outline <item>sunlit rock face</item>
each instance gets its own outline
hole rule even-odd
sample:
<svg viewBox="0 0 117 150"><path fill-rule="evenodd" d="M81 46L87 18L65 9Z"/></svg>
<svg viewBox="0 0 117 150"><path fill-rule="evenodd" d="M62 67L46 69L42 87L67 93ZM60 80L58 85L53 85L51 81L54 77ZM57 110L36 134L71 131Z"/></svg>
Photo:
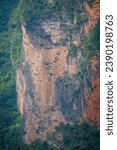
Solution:
<svg viewBox="0 0 117 150"><path fill-rule="evenodd" d="M23 116L23 135L25 143L30 143L37 139L48 139L49 135L54 132L56 127L61 123L70 123L68 124L81 123L84 119L91 124L96 123L99 128L99 50L96 50L94 54L91 58L90 62L87 68L80 94L77 90L80 85L79 79L77 77L77 73L80 68L80 64L82 63L83 57L79 49L76 53L74 57L70 57L68 53L70 42L66 40L66 35L64 29L62 21L55 19L51 20L44 21L40 25L39 23L29 22L25 23L22 27L23 35L23 64L22 68L17 69L16 73L17 93L18 105L19 109ZM84 33L88 34L90 30L94 27L99 17L99 0L95 0L94 4L95 5L91 7L88 3L84 3L89 17L89 21L83 26L85 32ZM79 46L82 32L82 27L75 36L73 34L73 43L77 46ZM90 91L88 81L92 82L93 88ZM65 21L67 25L72 24L68 21ZM96 9L98 12L97 14Z"/></svg>

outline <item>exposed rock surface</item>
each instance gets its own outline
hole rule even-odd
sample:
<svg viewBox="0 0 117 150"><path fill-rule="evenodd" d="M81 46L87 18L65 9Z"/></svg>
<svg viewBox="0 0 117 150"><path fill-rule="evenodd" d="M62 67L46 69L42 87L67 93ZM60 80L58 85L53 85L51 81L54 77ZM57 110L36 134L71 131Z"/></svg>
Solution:
<svg viewBox="0 0 117 150"><path fill-rule="evenodd" d="M23 115L23 130L24 138L25 142L29 143L39 138L42 139L47 139L48 135L55 131L55 127L59 125L61 122L68 123L79 123L85 120L92 124L92 123L96 123L99 128L99 68L96 66L99 66L99 53L98 49L92 57L88 66L84 80L84 84L81 91L79 95L77 89L81 85L76 76L79 69L81 61L83 57L80 51L77 51L76 56L72 57L68 57L69 42L66 42L66 36L63 28L59 20L54 21L49 19L41 24L31 23L28 22L22 26L23 36L23 56L24 54L23 67L17 70L16 75L17 88L18 102L18 106L20 111ZM89 17L89 21L84 25L84 30L87 34L95 25L99 17L99 0L95 0L94 4L92 7L85 3L87 12ZM76 45L80 45L80 37L81 29L77 34L76 38L73 39L73 43ZM92 84L92 90L90 89L88 83L88 79ZM67 21L66 24L70 24Z"/></svg>

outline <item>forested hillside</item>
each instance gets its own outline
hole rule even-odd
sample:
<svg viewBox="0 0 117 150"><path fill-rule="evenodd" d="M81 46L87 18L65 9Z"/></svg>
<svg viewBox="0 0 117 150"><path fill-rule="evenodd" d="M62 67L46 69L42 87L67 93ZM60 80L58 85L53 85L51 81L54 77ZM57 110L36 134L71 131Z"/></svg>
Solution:
<svg viewBox="0 0 117 150"><path fill-rule="evenodd" d="M0 150L99 150L99 143L100 139L99 128L99 53L99 17L95 17L95 8L97 11L98 0L93 1L73 0L44 0L46 1L40 0L4 0L0 2ZM89 13L91 10L94 14L94 16Z"/></svg>

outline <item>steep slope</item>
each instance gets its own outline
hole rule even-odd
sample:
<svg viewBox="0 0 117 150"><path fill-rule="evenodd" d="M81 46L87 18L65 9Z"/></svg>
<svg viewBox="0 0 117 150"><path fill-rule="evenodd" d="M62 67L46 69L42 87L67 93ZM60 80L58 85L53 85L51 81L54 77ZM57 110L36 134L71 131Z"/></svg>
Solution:
<svg viewBox="0 0 117 150"><path fill-rule="evenodd" d="M86 109L85 107L84 119L90 123L92 123L91 124L95 122L99 128L100 124L100 112L99 114L100 107L99 109L100 103L100 74L99 70L100 70L99 66L100 60L100 55L99 44L97 48L93 55L90 59L90 76L91 84L92 84L90 89L89 86L86 85L85 94L85 98L88 102ZM90 6L86 4L86 9L89 17L89 21L88 22L85 26L85 32L87 33L94 28L100 15L100 0L95 0L93 5L91 8ZM87 80L89 79L88 77Z"/></svg>
<svg viewBox="0 0 117 150"><path fill-rule="evenodd" d="M9 34L8 25L9 18L12 11L17 5L18 4L18 0L14 0L8 1L10 0L3 0L5 1L0 1L0 150L10 149L11 150L16 149L21 146L20 145L22 140L21 133L21 117L17 109L16 85L15 80L15 71L12 66L10 56L10 50L9 52L10 44L10 38L11 38Z"/></svg>
<svg viewBox="0 0 117 150"><path fill-rule="evenodd" d="M20 111L23 115L23 135L25 142L29 143L37 139L48 139L50 134L54 132L56 127L61 123L70 124L79 124L85 120L91 124L95 123L99 128L99 43L97 43L97 46L92 46L92 42L99 36L99 22L98 24L99 16L99 0L96 0L90 4L86 2L75 1L78 6L75 12L72 7L67 11L63 9L58 13L62 13L60 17L56 16L52 16L52 18L45 19L41 22L37 22L29 20L25 21L22 26L23 38L23 64L22 68L17 69L16 74L17 92L18 106ZM53 5L56 10L56 6L53 1L49 1L49 6Z"/></svg>

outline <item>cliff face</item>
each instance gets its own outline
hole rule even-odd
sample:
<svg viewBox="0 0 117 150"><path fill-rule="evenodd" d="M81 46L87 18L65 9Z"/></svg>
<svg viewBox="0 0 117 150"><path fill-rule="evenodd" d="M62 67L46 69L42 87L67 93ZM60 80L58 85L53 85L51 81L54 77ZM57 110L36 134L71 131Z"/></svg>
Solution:
<svg viewBox="0 0 117 150"><path fill-rule="evenodd" d="M92 7L86 3L85 4L86 10L88 14L89 18L89 19L85 26L85 32L87 33L92 29L93 29L96 23L98 18L99 18L100 14L100 0L94 0L93 6Z"/></svg>
<svg viewBox="0 0 117 150"><path fill-rule="evenodd" d="M70 41L66 41L66 34L62 25L63 21L55 19L43 21L42 23L27 22L22 26L23 36L23 67L16 71L17 94L18 100L18 106L20 111L23 115L23 133L25 142L29 143L37 139L47 139L51 133L55 131L55 127L59 125L61 122L73 124L74 123L79 123L85 120L92 124L96 123L99 128L99 50L96 50L90 58L89 64L87 66L85 74L83 78L82 85L77 76L78 71L81 69L81 65L84 58L83 57L82 53L78 48L81 43L81 38L83 34L88 34L95 26L99 17L99 0L95 0L92 7L86 2L84 3L88 16L88 21L75 33L75 37L72 33L72 38L73 46L77 47L77 50L74 56L70 56L68 50L70 46ZM75 24L75 20L73 24L73 22L66 21L64 24L69 25ZM89 88L89 80L91 83L91 88ZM84 30L84 32L81 31Z"/></svg>
<svg viewBox="0 0 117 150"><path fill-rule="evenodd" d="M86 87L84 91L85 98L87 102L87 106L83 115L84 120L85 120L91 124L96 123L99 128L100 124L100 112L99 114L100 106L100 75L99 70L100 70L99 66L100 60L100 52L99 48L98 48L90 59L90 79L92 84L91 90L86 84ZM85 26L85 32L87 33L92 29L94 28L97 21L100 15L100 0L95 0L93 5L92 8L89 5L85 4L86 5L86 9L89 17L89 21L88 22ZM87 79L88 81L88 78Z"/></svg>

